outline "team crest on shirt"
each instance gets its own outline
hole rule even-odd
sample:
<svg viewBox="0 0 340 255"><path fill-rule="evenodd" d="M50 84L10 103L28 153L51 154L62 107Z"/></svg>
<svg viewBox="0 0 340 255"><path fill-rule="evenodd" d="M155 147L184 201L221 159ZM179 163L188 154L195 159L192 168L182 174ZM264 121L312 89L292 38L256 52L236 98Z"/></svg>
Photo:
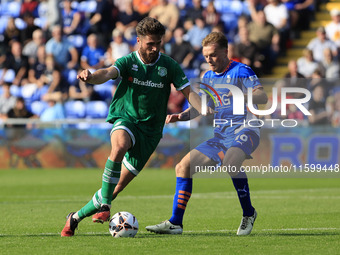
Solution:
<svg viewBox="0 0 340 255"><path fill-rule="evenodd" d="M158 74L159 76L163 77L167 75L167 69L164 67L159 67Z"/></svg>

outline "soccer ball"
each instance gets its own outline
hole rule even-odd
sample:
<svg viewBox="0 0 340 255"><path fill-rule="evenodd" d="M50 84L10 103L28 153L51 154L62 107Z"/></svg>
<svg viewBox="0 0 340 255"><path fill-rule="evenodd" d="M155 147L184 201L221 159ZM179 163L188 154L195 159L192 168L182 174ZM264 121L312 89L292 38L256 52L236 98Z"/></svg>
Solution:
<svg viewBox="0 0 340 255"><path fill-rule="evenodd" d="M121 237L134 237L137 233L139 226L138 222L135 216L128 212L118 212L110 219L109 226L109 230L111 235L116 238Z"/></svg>

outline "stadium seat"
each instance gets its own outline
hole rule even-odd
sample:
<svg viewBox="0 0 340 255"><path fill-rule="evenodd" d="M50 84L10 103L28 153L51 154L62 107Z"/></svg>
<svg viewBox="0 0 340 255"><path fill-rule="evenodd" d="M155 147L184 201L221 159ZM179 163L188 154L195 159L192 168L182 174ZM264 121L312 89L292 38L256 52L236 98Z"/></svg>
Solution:
<svg viewBox="0 0 340 255"><path fill-rule="evenodd" d="M83 1L79 3L77 11L78 10L80 12L90 13L94 13L96 11L97 3L96 1Z"/></svg>
<svg viewBox="0 0 340 255"><path fill-rule="evenodd" d="M8 16L0 16L0 34L3 35L3 34L6 29L8 21Z"/></svg>
<svg viewBox="0 0 340 255"><path fill-rule="evenodd" d="M86 103L86 117L89 118L106 118L108 113L108 105L103 101L90 101Z"/></svg>
<svg viewBox="0 0 340 255"><path fill-rule="evenodd" d="M83 49L86 43L86 40L84 36L82 35L71 35L67 37L68 41L79 51L81 52Z"/></svg>
<svg viewBox="0 0 340 255"><path fill-rule="evenodd" d="M200 69L185 69L183 70L185 75L186 75L189 80L194 78L198 78L200 73L199 70Z"/></svg>
<svg viewBox="0 0 340 255"><path fill-rule="evenodd" d="M26 22L22 19L20 18L16 18L14 22L15 22L16 27L20 30L22 30L26 28L27 26Z"/></svg>
<svg viewBox="0 0 340 255"><path fill-rule="evenodd" d="M11 1L9 2L5 2L1 4L1 16L11 16L15 18L19 17L20 13L21 5L21 3L16 1Z"/></svg>
<svg viewBox="0 0 340 255"><path fill-rule="evenodd" d="M77 78L77 71L74 69L65 69L62 73L63 77L65 78L69 85L70 84L74 84Z"/></svg>
<svg viewBox="0 0 340 255"><path fill-rule="evenodd" d="M10 83L12 83L15 77L15 71L12 69L8 69L4 76L4 81ZM17 85L16 83L15 85Z"/></svg>
<svg viewBox="0 0 340 255"><path fill-rule="evenodd" d="M48 104L46 102L42 101L35 101L31 103L30 108L32 113L36 115L40 116L43 111L48 107Z"/></svg>
<svg viewBox="0 0 340 255"><path fill-rule="evenodd" d="M65 113L67 118L84 118L86 114L86 112L85 103L82 101L67 101L64 106L65 110Z"/></svg>
<svg viewBox="0 0 340 255"><path fill-rule="evenodd" d="M10 92L13 96L18 97L22 97L22 91L21 86L13 85L11 85L10 88Z"/></svg>
<svg viewBox="0 0 340 255"><path fill-rule="evenodd" d="M103 84L93 86L94 91L100 96L101 100L102 100L108 103L111 101L112 97L112 91L113 81L110 81Z"/></svg>

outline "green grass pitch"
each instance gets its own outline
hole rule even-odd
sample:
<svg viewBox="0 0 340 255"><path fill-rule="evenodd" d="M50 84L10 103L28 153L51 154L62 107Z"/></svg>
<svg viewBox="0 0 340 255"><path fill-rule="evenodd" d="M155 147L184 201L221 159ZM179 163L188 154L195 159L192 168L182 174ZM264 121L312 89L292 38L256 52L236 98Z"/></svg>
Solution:
<svg viewBox="0 0 340 255"><path fill-rule="evenodd" d="M67 213L81 208L100 186L102 170L57 169L53 170L0 170L0 254L211 254L340 254L340 179L294 178L259 178L249 179L253 204L259 213L251 236L237 237L236 233L242 214L237 197L230 179L195 179L193 193L184 218L184 233L180 236L157 235L146 232L145 225L158 223L169 218L171 214L173 196L175 185L175 170L157 170L145 169L113 203L112 214L119 211L129 211L137 217L140 228L135 238L111 238L108 229L108 224L94 224L89 217L81 222L75 236L70 238L60 236Z"/></svg>

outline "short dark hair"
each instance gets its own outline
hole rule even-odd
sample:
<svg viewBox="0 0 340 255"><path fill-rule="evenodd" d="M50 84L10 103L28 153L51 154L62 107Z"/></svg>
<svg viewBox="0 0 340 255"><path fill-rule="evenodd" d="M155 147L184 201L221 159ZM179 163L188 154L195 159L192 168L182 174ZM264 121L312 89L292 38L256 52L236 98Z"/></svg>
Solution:
<svg viewBox="0 0 340 255"><path fill-rule="evenodd" d="M203 47L213 44L217 44L219 47L220 48L224 48L228 49L228 40L225 35L221 32L212 32L209 34L203 39L202 44Z"/></svg>
<svg viewBox="0 0 340 255"><path fill-rule="evenodd" d="M163 36L165 33L165 28L159 21L155 19L150 17L146 17L139 22L136 28L136 32L138 37L142 36L151 35L158 35Z"/></svg>

